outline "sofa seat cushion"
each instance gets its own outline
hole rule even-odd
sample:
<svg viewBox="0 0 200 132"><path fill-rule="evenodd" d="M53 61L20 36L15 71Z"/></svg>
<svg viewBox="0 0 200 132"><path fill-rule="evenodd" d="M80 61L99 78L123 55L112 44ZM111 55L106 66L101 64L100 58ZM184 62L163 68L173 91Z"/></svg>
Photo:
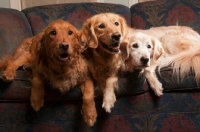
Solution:
<svg viewBox="0 0 200 132"><path fill-rule="evenodd" d="M194 73L191 71L184 77L185 78L181 80L179 75L173 74L172 66L171 68L170 66L168 67L162 68L161 72L159 73L158 71L157 74L158 78L161 83L162 81L163 88L164 86L164 91L168 91L183 90L199 90L199 86L197 84Z"/></svg>
<svg viewBox="0 0 200 132"><path fill-rule="evenodd" d="M2 80L0 80L0 101L29 101L31 89L31 83L27 71L19 70L18 69L17 74L17 75L13 82L5 82ZM122 97L134 95L146 92L150 90L149 84L146 80L144 76L139 72L141 71L136 71L132 73L127 73L123 76L119 78L118 85L118 90L116 90L116 93L117 97ZM162 68L160 73L156 72L158 78L161 83L163 84L164 92L180 91L191 90L199 90L199 88L194 77L194 75L192 72L185 77L183 81L177 80L176 76L173 76L173 72L171 67L164 67L166 68ZM45 87L45 100L49 101L62 100L73 100L82 99L82 94L79 86L74 87L70 91L63 94L59 91L46 84ZM95 92L96 98L98 97L102 98L102 93L100 92L98 88L96 88ZM2 73L1 71L0 77L2 77Z"/></svg>
<svg viewBox="0 0 200 132"><path fill-rule="evenodd" d="M2 80L0 80L0 101L12 101L10 102L20 101L24 102L25 101L29 101L31 89L31 83L27 71L19 70L17 70L17 75L14 80L15 81L9 82L5 82ZM148 90L145 84L145 79L143 76L139 76L139 72L135 72L133 73L129 73L127 74L123 77L119 78L119 87L115 94L118 96L128 96L134 94L142 93ZM45 86L45 100L49 101L56 100L73 100L82 99L82 94L80 89L80 85L73 88L69 91L64 94L60 93L57 89L53 88L47 84ZM95 93L96 97L101 96L103 96L98 88L96 88ZM0 78L2 78L2 71L0 74Z"/></svg>

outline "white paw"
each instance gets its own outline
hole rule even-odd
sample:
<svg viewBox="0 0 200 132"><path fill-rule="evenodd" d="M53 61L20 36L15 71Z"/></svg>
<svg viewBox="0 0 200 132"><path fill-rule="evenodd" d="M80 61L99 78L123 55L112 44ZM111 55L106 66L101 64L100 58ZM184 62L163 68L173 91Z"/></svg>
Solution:
<svg viewBox="0 0 200 132"><path fill-rule="evenodd" d="M155 95L159 97L163 95L163 88L162 87L158 87L155 89L154 90Z"/></svg>
<svg viewBox="0 0 200 132"><path fill-rule="evenodd" d="M103 105L102 106L105 110L106 112L110 113L111 112L111 108L115 107L114 106L114 102L115 104L116 98L114 94L113 96L104 98L103 101Z"/></svg>

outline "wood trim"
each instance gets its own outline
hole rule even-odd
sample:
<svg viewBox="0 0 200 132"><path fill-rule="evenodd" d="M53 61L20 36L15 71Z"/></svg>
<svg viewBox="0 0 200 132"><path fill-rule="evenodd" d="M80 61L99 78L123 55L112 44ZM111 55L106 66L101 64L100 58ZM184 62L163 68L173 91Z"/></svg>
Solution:
<svg viewBox="0 0 200 132"><path fill-rule="evenodd" d="M10 0L10 8L17 9L17 10L21 10L21 1L19 0Z"/></svg>

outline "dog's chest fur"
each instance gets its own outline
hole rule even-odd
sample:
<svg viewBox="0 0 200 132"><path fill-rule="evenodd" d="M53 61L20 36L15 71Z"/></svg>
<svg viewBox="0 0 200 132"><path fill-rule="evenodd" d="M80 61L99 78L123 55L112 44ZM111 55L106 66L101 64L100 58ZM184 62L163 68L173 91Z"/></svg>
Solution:
<svg viewBox="0 0 200 132"><path fill-rule="evenodd" d="M84 59L80 58L77 58L73 61L66 65L58 65L54 64L51 66L50 67L52 68L49 68L47 74L44 74L45 78L46 81L54 88L59 89L62 93L65 92L69 91L69 90L77 85L83 83L87 78L88 80L88 71L87 64Z"/></svg>
<svg viewBox="0 0 200 132"><path fill-rule="evenodd" d="M90 69L95 80L98 81L102 80L106 80L106 78L117 75L119 70L122 66L122 61L120 55L121 54L112 54L106 53L102 55L103 54L100 54L94 50L89 54L89 63Z"/></svg>

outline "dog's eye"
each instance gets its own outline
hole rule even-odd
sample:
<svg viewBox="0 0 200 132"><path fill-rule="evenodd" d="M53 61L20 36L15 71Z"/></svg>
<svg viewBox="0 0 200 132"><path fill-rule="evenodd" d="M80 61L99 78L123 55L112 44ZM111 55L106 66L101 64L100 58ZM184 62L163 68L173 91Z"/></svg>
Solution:
<svg viewBox="0 0 200 132"><path fill-rule="evenodd" d="M105 28L105 25L104 24L100 24L99 27L100 28Z"/></svg>
<svg viewBox="0 0 200 132"><path fill-rule="evenodd" d="M138 48L138 44L136 43L135 43L131 46L134 48Z"/></svg>
<svg viewBox="0 0 200 132"><path fill-rule="evenodd" d="M147 45L147 48L151 48L151 45Z"/></svg>
<svg viewBox="0 0 200 132"><path fill-rule="evenodd" d="M55 30L54 30L50 32L50 34L55 36L57 34Z"/></svg>
<svg viewBox="0 0 200 132"><path fill-rule="evenodd" d="M115 22L115 25L118 26L120 24L117 22Z"/></svg>
<svg viewBox="0 0 200 132"><path fill-rule="evenodd" d="M72 35L74 33L71 31L72 30L68 31L68 35Z"/></svg>

